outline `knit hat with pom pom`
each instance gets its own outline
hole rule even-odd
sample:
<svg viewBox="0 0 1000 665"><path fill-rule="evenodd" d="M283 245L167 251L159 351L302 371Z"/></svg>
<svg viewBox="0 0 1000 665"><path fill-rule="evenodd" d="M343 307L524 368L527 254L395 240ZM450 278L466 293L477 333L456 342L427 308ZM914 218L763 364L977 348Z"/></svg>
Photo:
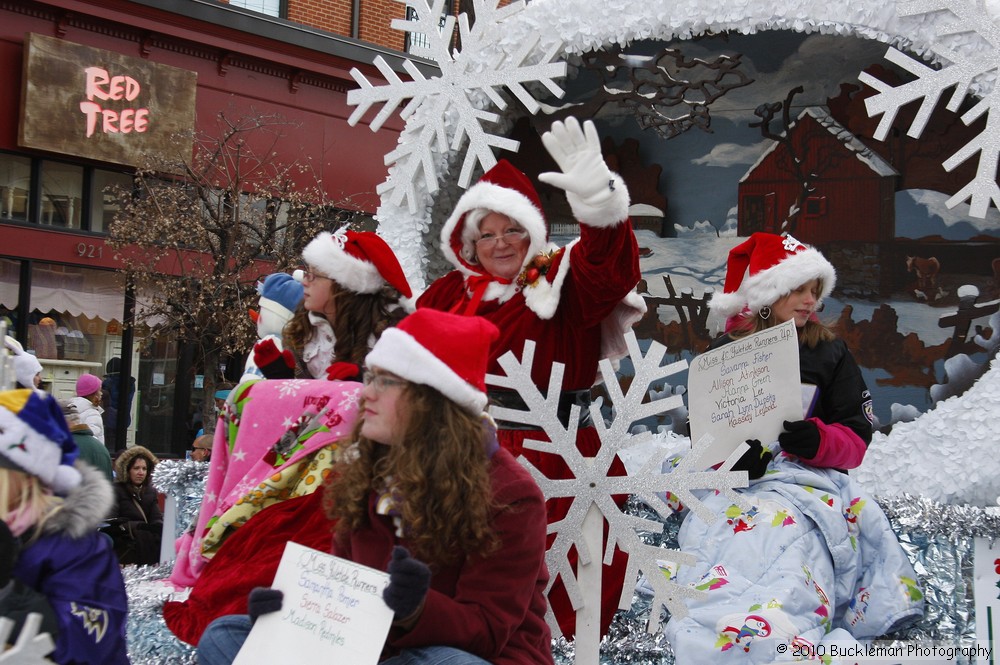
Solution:
<svg viewBox="0 0 1000 665"><path fill-rule="evenodd" d="M81 483L81 474L73 466L78 454L77 446L69 430L61 407L56 399L39 391L28 389L0 391L0 466L20 471L37 477L57 494L64 495Z"/></svg>

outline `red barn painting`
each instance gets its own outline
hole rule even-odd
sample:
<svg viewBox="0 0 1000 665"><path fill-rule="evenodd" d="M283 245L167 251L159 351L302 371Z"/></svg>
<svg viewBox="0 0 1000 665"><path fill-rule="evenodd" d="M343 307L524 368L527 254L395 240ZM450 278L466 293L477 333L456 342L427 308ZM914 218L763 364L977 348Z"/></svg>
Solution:
<svg viewBox="0 0 1000 665"><path fill-rule="evenodd" d="M895 234L895 213L894 198L899 174L892 166L821 109L811 107L804 110L786 131L787 142L775 142L742 177L738 186L738 234L745 237L756 231L780 233L787 230L801 240L817 245L840 242L877 243L891 241Z"/></svg>

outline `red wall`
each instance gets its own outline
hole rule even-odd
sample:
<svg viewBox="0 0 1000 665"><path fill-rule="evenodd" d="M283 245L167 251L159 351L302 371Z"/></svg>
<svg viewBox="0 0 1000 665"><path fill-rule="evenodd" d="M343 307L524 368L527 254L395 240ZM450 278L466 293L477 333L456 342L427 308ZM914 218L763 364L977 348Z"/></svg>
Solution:
<svg viewBox="0 0 1000 665"><path fill-rule="evenodd" d="M261 61L254 68L219 63L226 47L242 62L253 61L240 53L241 44L219 35L226 31L220 28L199 43L172 38L175 48L158 47L156 40L147 45L149 60L198 72L197 123L200 131L212 132L220 110L228 115L254 111L279 114L298 126L282 129L285 135L275 147L282 161L314 164L332 202L351 197L352 207L374 213L379 201L374 188L385 179L387 172L382 156L395 147L403 122L396 116L375 134L364 124L351 128L346 122L353 108L346 105L346 93L356 85L346 74L352 63L327 56L324 67L312 67L316 62L301 60L305 77L298 81L287 75L298 56L294 53L274 53L278 64ZM26 31L55 36L57 23L51 20L51 7L35 15L0 11L0 70L9 73L1 82L4 103L0 103L0 149L16 150L21 81L23 38ZM62 24L65 40L141 58L142 46L132 38L135 32L126 24L130 17L122 11L118 17L123 23L107 22L108 30L99 31L67 22ZM341 80L312 74L317 70L345 74ZM372 81L381 79L369 65L358 65ZM256 45L243 50L257 54L265 51ZM194 37L196 32L184 31Z"/></svg>

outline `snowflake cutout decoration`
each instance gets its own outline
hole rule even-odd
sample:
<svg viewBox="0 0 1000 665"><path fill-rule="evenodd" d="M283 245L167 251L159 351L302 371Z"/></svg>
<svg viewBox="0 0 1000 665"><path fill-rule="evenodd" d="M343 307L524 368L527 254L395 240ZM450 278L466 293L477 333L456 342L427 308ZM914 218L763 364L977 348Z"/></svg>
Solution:
<svg viewBox="0 0 1000 665"><path fill-rule="evenodd" d="M508 106L498 90L505 89L521 102L532 115L541 107L524 85L537 81L560 99L565 92L552 80L566 75L566 62L552 62L561 47L561 42L551 43L543 53L536 49L541 37L537 31L521 43L517 53L504 53L495 46L502 21L526 7L523 1L498 8L499 0L473 0L475 23L470 27L465 12L458 17L461 52L451 47L456 18L446 14L446 0L397 0L417 12L414 20L394 19L391 24L394 29L422 35L427 45L411 47L412 54L435 60L442 76L426 78L410 59L401 63L411 80L402 80L380 55L373 63L388 83L381 86L372 85L360 70L353 68L350 73L361 88L348 91L347 104L357 107L348 120L351 126L356 125L372 105L385 104L369 124L372 131L377 131L399 106L408 99L399 114L404 120L411 118L397 148L385 155L385 163L397 166L376 191L384 199L400 206L406 199L411 213L415 213L418 200L418 180L422 174L426 191L432 194L438 189L434 154L460 149L467 137L469 142L459 178L459 186L467 189L477 164L486 171L496 163L493 147L516 152L519 142L485 131L483 122L498 123L500 116L483 108L490 102L502 111Z"/></svg>
<svg viewBox="0 0 1000 665"><path fill-rule="evenodd" d="M948 12L956 18L941 29L930 48L933 53L948 63L938 70L929 67L893 47L888 48L885 58L916 76L913 81L894 87L864 72L859 75L859 80L876 90L876 94L864 100L869 116L882 116L874 135L877 140L885 140L899 110L911 102L921 100L920 106L907 132L911 138L920 138L941 95L949 88L955 87L945 108L956 113L967 94L990 79L994 80L1000 69L1000 29L981 2L974 0L900 0L896 8L900 17L927 15L939 12ZM970 199L970 216L985 218L991 201L1000 209L1000 192L996 180L1000 142L1000 113L993 112L1000 103L997 87L993 85L980 101L962 115L961 119L967 126L985 114L987 118L984 130L942 163L946 171L951 171L979 152L979 161L975 177L945 202L949 209ZM947 37L977 37L986 44L986 49L953 49L944 42Z"/></svg>
<svg viewBox="0 0 1000 665"><path fill-rule="evenodd" d="M676 583L661 573L660 561L693 564L692 555L647 544L638 533L662 533L664 523L624 513L614 501L614 495L632 494L643 500L664 519L672 511L663 498L667 490L702 519L711 523L715 518L695 494L698 489L723 491L736 505L748 505L741 495L733 490L747 485L747 473L730 471L740 454L733 454L718 471L705 470L700 463L701 448L695 448L668 474L661 472L667 451L652 456L637 473L625 476L609 475L618 452L649 442L651 432L630 433L633 423L683 405L681 395L647 399L647 386L686 369L686 360L661 366L667 348L654 341L644 356L632 331L625 338L636 374L627 391L623 393L610 359L601 360L600 371L615 412L609 424L605 422L598 403L590 405L592 419L602 444L596 457L589 458L581 455L576 445L580 406L573 406L566 426L556 416L565 366L553 363L546 395L534 385L531 375L535 345L531 340L526 341L520 362L510 351L498 360L506 376L487 375L488 385L515 390L524 401L527 411L492 406L491 415L498 420L539 426L550 441L525 439L524 448L560 455L574 474L572 479L549 479L523 457L519 459L540 486L545 498L572 498L566 517L549 525L549 532L557 534L545 557L550 575L547 594L557 577L561 577L575 610L590 602L598 602L600 590L581 590L567 555L575 545L581 564L590 564L597 554L609 565L616 545L629 556L625 583L619 602L619 609L631 607L633 581L643 572L654 590L653 607L665 606L675 618L686 616L685 599L698 598L704 593ZM603 554L590 552L581 534L583 522L592 505L597 507L608 525L608 538ZM550 608L545 616L555 636L561 633ZM647 630L656 632L658 625L651 619Z"/></svg>
<svg viewBox="0 0 1000 665"><path fill-rule="evenodd" d="M13 647L0 652L0 663L7 665L39 665L53 663L46 656L54 650L54 641L48 633L39 633L42 622L42 615L38 613L29 613ZM7 644L16 622L6 617L0 617L0 644Z"/></svg>

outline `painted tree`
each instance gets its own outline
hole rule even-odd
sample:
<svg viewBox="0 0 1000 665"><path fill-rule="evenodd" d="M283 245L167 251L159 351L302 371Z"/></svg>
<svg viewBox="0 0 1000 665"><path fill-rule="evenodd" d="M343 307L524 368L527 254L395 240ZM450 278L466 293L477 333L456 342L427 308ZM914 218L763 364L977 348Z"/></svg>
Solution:
<svg viewBox="0 0 1000 665"><path fill-rule="evenodd" d="M794 97L804 91L803 86L797 86L789 91L784 101L762 104L755 109L754 114L761 119L748 125L752 128L759 127L762 137L777 142L776 165L778 169L790 174L799 185L795 201L787 212L780 230L794 235L807 200L815 191L816 182L826 175L834 173L849 152L834 149L829 140L832 134L842 144L847 145L853 137L847 132L841 131L832 132L830 127L818 125L811 131L796 131L796 120L791 115ZM780 120L776 129L771 127L780 112Z"/></svg>
<svg viewBox="0 0 1000 665"><path fill-rule="evenodd" d="M296 267L302 246L321 229L333 230L349 221L352 214L330 202L307 162L285 163L278 160L276 146L294 130L294 126L279 116L252 113L231 117L224 112L218 115L216 129L195 136L191 154L150 156L136 171L133 190L116 192L119 208L109 228L108 243L115 249L127 279L136 294L136 325L148 327L148 339L172 335L193 349L195 366L203 370L205 395L212 395L221 379L220 364L249 350L257 334L246 310L256 304L256 283L269 273ZM207 432L214 429L214 403L206 398L201 411Z"/></svg>

